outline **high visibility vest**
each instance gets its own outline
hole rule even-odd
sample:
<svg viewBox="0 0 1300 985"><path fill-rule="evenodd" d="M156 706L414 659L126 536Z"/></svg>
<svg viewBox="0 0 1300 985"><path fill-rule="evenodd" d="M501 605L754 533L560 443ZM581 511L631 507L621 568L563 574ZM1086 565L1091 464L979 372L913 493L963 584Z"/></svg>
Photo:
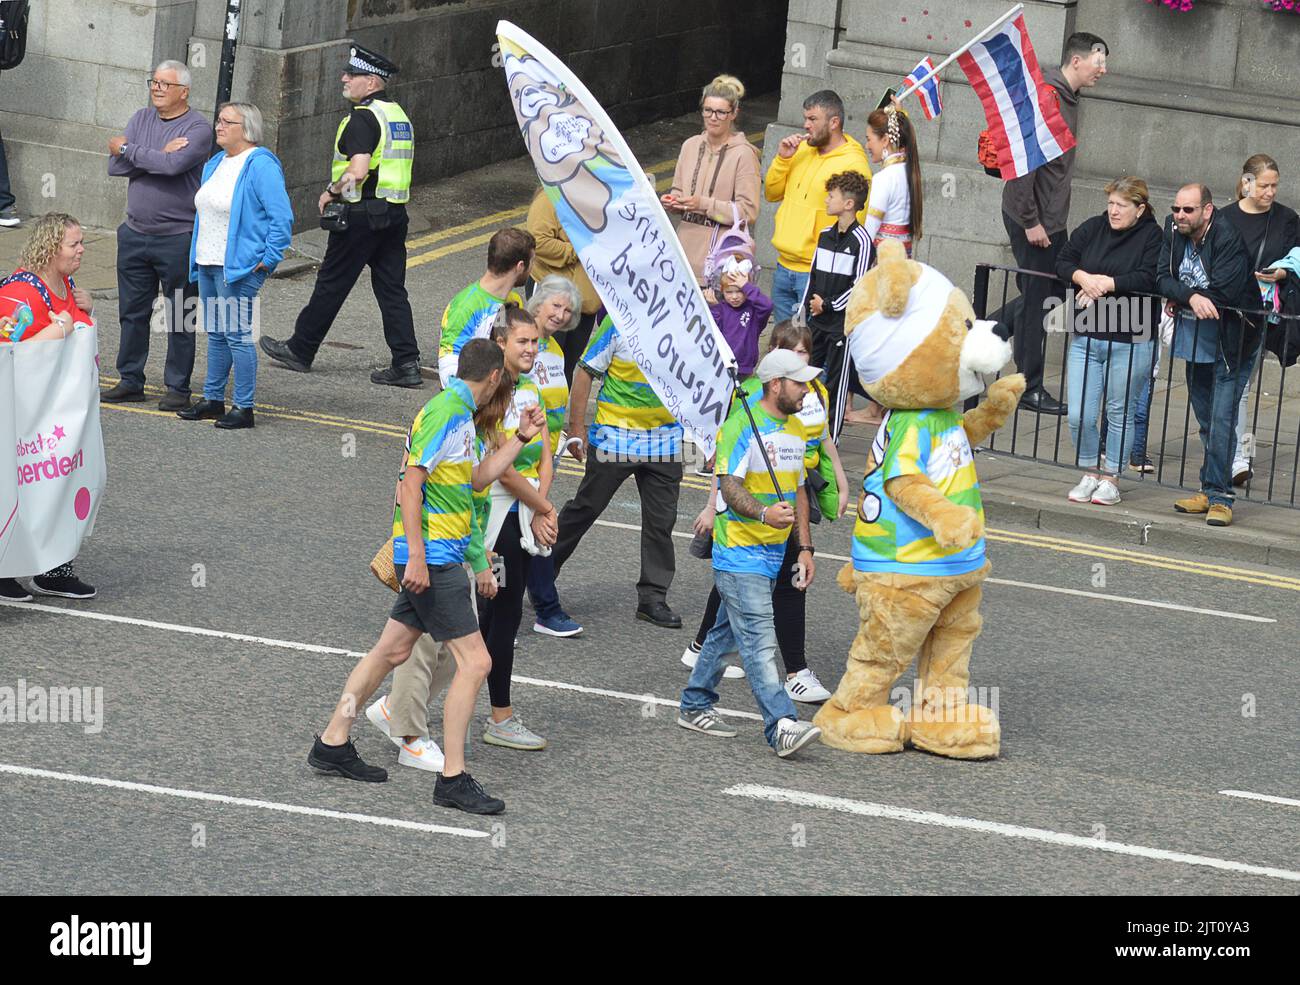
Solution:
<svg viewBox="0 0 1300 985"><path fill-rule="evenodd" d="M372 112L380 125L381 140L371 156L370 168L378 171L375 196L398 205L408 201L414 153L413 127L409 118L395 102L375 101L358 108ZM332 167L332 182L338 182L349 165L349 159L339 152L338 145L351 115L339 123L334 144L335 150ZM357 201L363 182L357 182Z"/></svg>

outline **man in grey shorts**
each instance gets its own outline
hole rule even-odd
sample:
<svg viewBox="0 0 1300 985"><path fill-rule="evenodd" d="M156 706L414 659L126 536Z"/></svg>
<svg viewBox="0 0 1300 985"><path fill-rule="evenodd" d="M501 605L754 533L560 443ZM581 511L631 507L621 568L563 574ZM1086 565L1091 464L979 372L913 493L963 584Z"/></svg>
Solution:
<svg viewBox="0 0 1300 985"><path fill-rule="evenodd" d="M360 708L389 673L407 660L417 639L425 633L448 647L458 666L444 706L445 765L435 784L434 803L483 815L503 812L504 802L488 795L464 768L465 740L475 701L492 665L471 602L468 581L461 566L470 537L471 485L481 489L497 479L512 463L524 445L547 426L540 408L522 418L518 432L474 467L474 410L500 387L504 363L500 348L489 340L474 340L461 352L460 375L424 406L412 425L394 520L394 563L402 589L377 644L355 665L326 730L317 736L307 761L315 769L369 782L385 782L388 772L363 762L348 735ZM464 483L465 466L471 466L472 483Z"/></svg>

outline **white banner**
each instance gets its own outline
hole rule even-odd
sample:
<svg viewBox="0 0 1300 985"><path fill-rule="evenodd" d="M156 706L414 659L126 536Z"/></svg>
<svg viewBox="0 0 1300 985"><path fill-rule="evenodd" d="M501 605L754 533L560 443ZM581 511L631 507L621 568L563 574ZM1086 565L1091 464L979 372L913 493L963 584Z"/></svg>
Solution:
<svg viewBox="0 0 1300 985"><path fill-rule="evenodd" d="M0 344L0 578L38 575L76 557L84 537L91 533L106 481L106 468L99 414L99 395L96 334L93 326L80 324L67 339Z"/></svg>
<svg viewBox="0 0 1300 985"><path fill-rule="evenodd" d="M584 85L549 50L513 24L501 20L497 33L510 95L527 149L566 233L619 332L631 344L638 365L658 397L708 456L713 453L717 432L727 415L732 385L729 369L735 359L713 320L693 272L653 186L610 119Z"/></svg>

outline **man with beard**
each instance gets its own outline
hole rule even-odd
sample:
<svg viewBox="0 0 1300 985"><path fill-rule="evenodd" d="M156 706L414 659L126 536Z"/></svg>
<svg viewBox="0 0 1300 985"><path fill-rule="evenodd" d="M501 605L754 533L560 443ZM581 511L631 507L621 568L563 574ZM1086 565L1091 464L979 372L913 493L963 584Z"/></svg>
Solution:
<svg viewBox="0 0 1300 985"><path fill-rule="evenodd" d="M776 215L772 243L779 256L774 276L772 296L775 322L793 317L805 294L819 233L837 220L825 211L827 179L836 174L853 170L869 178L872 173L866 152L859 142L843 133L845 110L838 93L826 89L809 96L803 103L803 131L782 139L765 178L765 196L768 201L781 203ZM864 220L866 204L865 196L855 217L860 222Z"/></svg>
<svg viewBox="0 0 1300 985"><path fill-rule="evenodd" d="M712 708L719 698L716 690L725 670L724 655L737 650L764 721L764 738L783 759L819 737L820 730L808 722L800 722L776 661L777 642L772 601L776 578L794 576L798 588L805 591L813 580L814 566L804 462L805 429L798 415L811 382L822 370L808 365L793 350L777 349L766 355L757 368L764 396L752 407L739 400L719 433L715 468L720 487L714 529L713 565L715 582L722 604L682 695L677 723L687 729L719 737L734 737L737 731L722 722ZM800 548L795 573L781 571L792 526Z"/></svg>

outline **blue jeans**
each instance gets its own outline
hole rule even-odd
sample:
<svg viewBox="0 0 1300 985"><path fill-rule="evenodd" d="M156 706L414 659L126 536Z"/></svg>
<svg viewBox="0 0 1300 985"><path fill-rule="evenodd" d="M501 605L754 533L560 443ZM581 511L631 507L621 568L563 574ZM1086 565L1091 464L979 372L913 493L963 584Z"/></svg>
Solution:
<svg viewBox="0 0 1300 985"><path fill-rule="evenodd" d="M1068 356L1068 420L1071 438L1076 449L1078 466L1087 469L1097 468L1099 453L1099 433L1098 420L1104 391L1106 428L1106 472L1118 476L1129 463L1137 431L1135 417L1138 400L1150 376L1154 342L1127 343L1087 336L1076 336L1071 343Z"/></svg>
<svg viewBox="0 0 1300 985"><path fill-rule="evenodd" d="M562 615L563 611L555 585L556 574L553 560L550 555L542 556L532 556L528 571L527 590L535 611L537 621L542 621Z"/></svg>
<svg viewBox="0 0 1300 985"><path fill-rule="evenodd" d="M1154 394L1155 374L1158 369L1158 353L1153 363L1152 375L1148 376L1141 386L1134 412L1134 439L1129 458L1130 463L1141 464L1146 457L1146 449L1149 427L1150 410Z"/></svg>
<svg viewBox="0 0 1300 985"><path fill-rule="evenodd" d="M1201 490L1212 504L1233 505L1234 499L1231 471L1237 442L1236 429L1238 406L1251 374L1256 353L1250 353L1234 373L1222 357L1211 363L1185 362L1186 377L1192 409L1198 422L1204 457L1200 475Z"/></svg>
<svg viewBox="0 0 1300 985"><path fill-rule="evenodd" d="M716 622L706 638L702 650L682 696L680 709L686 715L712 708L719 698L716 690L724 671L723 655L737 650L764 721L764 735L769 745L774 745L777 724L782 718L798 719L796 709L784 686L783 676L777 666L777 641L774 624L772 598L776 580L763 575L714 570L714 580L722 601Z"/></svg>
<svg viewBox="0 0 1300 985"><path fill-rule="evenodd" d="M802 273L791 270L779 264L775 268L772 291L772 297L774 316L777 322L792 318L795 311L802 302L811 274L807 272Z"/></svg>
<svg viewBox="0 0 1300 985"><path fill-rule="evenodd" d="M0 137L0 211L15 207L15 198L11 190L6 154L2 137Z"/></svg>
<svg viewBox="0 0 1300 985"><path fill-rule="evenodd" d="M253 408L258 359L256 346L253 340L254 300L267 276L265 271L254 272L232 283L227 283L221 266L200 265L198 269L198 282L204 328L207 334L207 373L204 386L204 399L224 402L226 385L233 364L235 381L233 397L234 407Z"/></svg>

